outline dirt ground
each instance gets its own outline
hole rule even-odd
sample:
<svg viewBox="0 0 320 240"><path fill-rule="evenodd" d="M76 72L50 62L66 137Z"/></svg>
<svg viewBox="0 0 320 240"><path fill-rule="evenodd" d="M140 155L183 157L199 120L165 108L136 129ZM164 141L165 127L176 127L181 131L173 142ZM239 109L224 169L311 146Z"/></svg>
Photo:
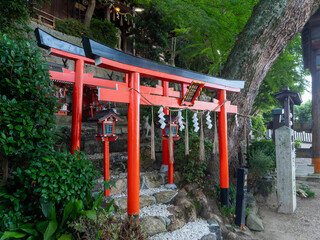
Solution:
<svg viewBox="0 0 320 240"><path fill-rule="evenodd" d="M275 199L268 200L268 203L259 202L259 214L263 222L265 230L262 232L256 232L253 237L256 239L267 240L320 240L320 183L314 182L297 181L297 185L303 183L308 185L310 189L316 194L315 198L301 198L297 196L297 207L294 214L283 214L277 213L277 209L272 203ZM307 166L312 161L305 159L298 160L295 165L300 168L299 164Z"/></svg>

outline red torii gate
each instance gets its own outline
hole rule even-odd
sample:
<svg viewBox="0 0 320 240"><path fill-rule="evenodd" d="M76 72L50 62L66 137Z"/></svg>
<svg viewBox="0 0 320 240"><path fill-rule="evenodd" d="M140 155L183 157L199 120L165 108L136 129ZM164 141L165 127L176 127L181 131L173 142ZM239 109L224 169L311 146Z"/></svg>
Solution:
<svg viewBox="0 0 320 240"><path fill-rule="evenodd" d="M195 101L194 105L187 108L198 110L214 110L218 112L219 132L220 172L221 202L224 206L228 204L229 186L227 128L227 113L237 113L237 106L231 105L229 101L226 102L226 92L239 92L244 85L244 81L228 80L222 79L177 68L167 65L158 63L126 54L98 43L88 38L83 39L84 49L58 39L37 28L35 32L39 46L48 49L50 54L59 57L75 61L75 71L71 71L66 69L62 72L50 71L51 79L73 83L73 98L71 148L72 153L80 146L83 93L83 85L87 85L99 87L99 100L117 102L128 103L128 173L127 177L128 197L128 205L127 210L129 215L134 215L139 214L139 191L140 169L140 105L151 105L144 98L140 98L140 93L151 102L155 104L173 108L186 108L180 105L181 99L185 95L188 86L193 80L205 82L204 88L218 91L218 100L213 102ZM92 73L84 73L84 68L85 64L89 64L96 65L103 68L125 73L125 83L95 78ZM140 86L140 77L146 77L154 79L162 80L162 86L152 87ZM169 82L179 83L182 87L181 96L180 93L169 88ZM173 165L165 162L163 164L169 164L169 168L168 172L169 176L173 174ZM221 104L221 108L216 108Z"/></svg>

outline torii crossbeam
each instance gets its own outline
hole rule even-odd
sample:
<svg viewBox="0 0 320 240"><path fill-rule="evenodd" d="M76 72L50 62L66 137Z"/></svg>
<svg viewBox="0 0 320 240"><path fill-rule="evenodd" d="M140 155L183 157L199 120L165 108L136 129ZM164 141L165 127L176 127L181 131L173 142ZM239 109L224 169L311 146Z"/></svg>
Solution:
<svg viewBox="0 0 320 240"><path fill-rule="evenodd" d="M182 98L186 95L187 87L194 81L200 81L205 83L204 88L214 90L218 92L218 100L211 102L195 101L194 105L188 108L198 110L214 110L218 112L219 132L220 172L221 202L225 206L228 201L229 176L228 163L227 122L227 113L237 113L237 106L231 105L229 101L218 108L217 107L226 101L226 92L239 92L244 86L244 81L228 80L214 77L178 68L126 54L122 52L103 45L88 38L83 38L83 43L84 49L58 39L39 29L35 29L35 33L39 46L49 49L50 54L59 57L75 61L75 71L66 70L62 73L60 72L50 71L51 78L55 80L73 83L74 86L73 93L72 130L71 153L80 147L83 92L83 85L95 86L99 88L99 100L117 102L128 103L128 173L127 177L128 199L128 203L127 210L129 215L134 215L139 214L140 149L140 105L150 105L150 102L157 105L161 105L172 108L185 108L184 106L180 106ZM96 78L90 73L84 74L84 64L92 64L103 68L125 73L125 83ZM152 87L140 86L140 77L146 77L162 81L162 86ZM163 151L164 157L164 164L169 165L168 170L169 180L173 173L173 163L169 164L167 153ZM182 93L169 88L169 82L181 84ZM163 143L164 150L169 143ZM145 98L140 97L141 93Z"/></svg>

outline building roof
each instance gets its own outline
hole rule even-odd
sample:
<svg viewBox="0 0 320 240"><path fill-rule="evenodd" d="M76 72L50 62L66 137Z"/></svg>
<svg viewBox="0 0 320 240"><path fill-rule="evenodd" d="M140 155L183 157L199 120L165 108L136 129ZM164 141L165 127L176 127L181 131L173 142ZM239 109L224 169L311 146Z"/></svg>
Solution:
<svg viewBox="0 0 320 240"><path fill-rule="evenodd" d="M109 109L105 110L101 110L96 113L95 116L92 117L87 120L92 121L100 121L98 122L105 120L105 119L110 117L112 116L116 119L120 121L123 121L123 119L119 117L119 115L112 109Z"/></svg>
<svg viewBox="0 0 320 240"><path fill-rule="evenodd" d="M293 91L288 87L284 87L280 92L273 94L274 97L278 99L282 104L283 102L286 97L290 97L295 105L301 105L302 101L301 97L299 92Z"/></svg>
<svg viewBox="0 0 320 240"><path fill-rule="evenodd" d="M142 68L157 72L170 74L203 82L208 83L219 85L223 87L238 89L244 88L244 81L236 80L231 80L220 78L175 67L169 65L156 62L146 59L130 55L104 45L86 37L83 38L82 42L84 48L74 45L59 39L36 27L35 31L35 35L39 46L47 49L54 48L66 52L82 56L86 56L88 58L96 59L100 57L106 58L110 60L125 64L130 66Z"/></svg>

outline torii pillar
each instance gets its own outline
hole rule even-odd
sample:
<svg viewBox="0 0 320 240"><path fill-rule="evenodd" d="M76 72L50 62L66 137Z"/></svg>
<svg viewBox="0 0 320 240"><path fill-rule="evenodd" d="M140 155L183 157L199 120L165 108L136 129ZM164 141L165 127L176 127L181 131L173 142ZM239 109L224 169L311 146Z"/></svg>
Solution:
<svg viewBox="0 0 320 240"><path fill-rule="evenodd" d="M223 105L220 107L220 111L218 114L218 118L219 124L218 122L219 130L219 143L220 165L220 197L221 205L224 205L229 206L229 181L228 158L228 153L227 130L227 114L226 107L227 106ZM223 103L226 99L226 91L224 90L219 90L218 93L218 97L219 105L223 104Z"/></svg>
<svg viewBox="0 0 320 240"><path fill-rule="evenodd" d="M127 186L128 192L127 211L128 215L139 215L139 204L140 172L140 97L139 93L134 90L140 91L140 74L137 72L130 72L128 75L128 82L130 90L128 112L128 159Z"/></svg>
<svg viewBox="0 0 320 240"><path fill-rule="evenodd" d="M82 111L83 97L83 90L84 68L84 60L78 59L76 60L75 61L75 82L73 86L73 98L72 119L71 144L71 150L70 148L72 155L79 148L80 150L81 132Z"/></svg>

